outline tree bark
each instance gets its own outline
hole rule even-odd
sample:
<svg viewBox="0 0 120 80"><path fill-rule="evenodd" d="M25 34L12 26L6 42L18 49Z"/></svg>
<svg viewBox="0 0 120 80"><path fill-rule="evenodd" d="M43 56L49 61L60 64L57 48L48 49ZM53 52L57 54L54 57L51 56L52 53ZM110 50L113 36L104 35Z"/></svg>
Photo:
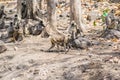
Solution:
<svg viewBox="0 0 120 80"><path fill-rule="evenodd" d="M70 4L71 16L71 21L73 21L74 20L78 26L78 30L79 28L81 32L82 30L83 33L87 31L86 30L84 26L83 27L82 18L82 11L81 4L81 0L70 0Z"/></svg>
<svg viewBox="0 0 120 80"><path fill-rule="evenodd" d="M26 2L28 10L28 18L33 19L34 18L33 11L33 0L26 0Z"/></svg>
<svg viewBox="0 0 120 80"><path fill-rule="evenodd" d="M41 11L42 7L42 1L44 0L39 0L38 5L39 3L39 8Z"/></svg>
<svg viewBox="0 0 120 80"><path fill-rule="evenodd" d="M33 0L17 0L17 8L18 18L21 19L21 7L22 9L21 5L22 7L21 3L24 1L26 1L27 6L28 10L28 14L27 18L33 19L34 18L33 11Z"/></svg>
<svg viewBox="0 0 120 80"><path fill-rule="evenodd" d="M18 18L21 19L21 4L22 0L17 0L17 8Z"/></svg>
<svg viewBox="0 0 120 80"><path fill-rule="evenodd" d="M47 14L47 20L48 24L45 28L41 35L43 36L41 37L47 37L45 36L46 34L46 33L50 35L52 35L56 34L57 30L56 28L57 24L56 20L57 22L56 18L56 14L55 10L56 10L55 0L46 0L47 4L47 10L48 14L47 12L48 16Z"/></svg>
<svg viewBox="0 0 120 80"><path fill-rule="evenodd" d="M56 20L57 22L56 17L56 11L55 13L56 8L56 4L55 0L47 0L47 5L48 15L48 19L47 17L49 24L50 28L52 28L55 32L56 30L57 23Z"/></svg>

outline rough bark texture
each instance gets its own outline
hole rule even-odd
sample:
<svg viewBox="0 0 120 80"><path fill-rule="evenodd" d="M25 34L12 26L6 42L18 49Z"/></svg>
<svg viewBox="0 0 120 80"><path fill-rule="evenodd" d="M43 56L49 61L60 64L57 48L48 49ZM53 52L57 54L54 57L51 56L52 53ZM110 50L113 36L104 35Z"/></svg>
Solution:
<svg viewBox="0 0 120 80"><path fill-rule="evenodd" d="M35 13L39 8L39 3L41 0L40 1L36 0L33 0L33 13Z"/></svg>
<svg viewBox="0 0 120 80"><path fill-rule="evenodd" d="M82 32L86 32L86 30L82 23L82 14L81 5L81 1L79 0L70 0L70 4L71 12L71 22L73 20L77 23L78 27Z"/></svg>
<svg viewBox="0 0 120 80"><path fill-rule="evenodd" d="M55 10L56 10L55 0L49 0L45 1L47 2L47 10L48 14L47 12L48 16L47 14L47 20L49 25L47 25L41 35L43 36L41 37L47 37L44 35L49 35L47 34L51 35L56 34L57 30L56 28L57 24L56 20L57 22L56 18L56 14ZM46 0L42 0L44 1Z"/></svg>
<svg viewBox="0 0 120 80"><path fill-rule="evenodd" d="M56 14L55 10L56 10L55 0L48 0L47 3L48 16L47 20L48 18L50 28L52 28L55 32L56 30L56 28L54 28L58 25L57 24L56 20L57 22L56 18Z"/></svg>
<svg viewBox="0 0 120 80"><path fill-rule="evenodd" d="M33 19L34 18L33 13L33 0L26 0L27 5L28 9L28 18Z"/></svg>
<svg viewBox="0 0 120 80"><path fill-rule="evenodd" d="M39 3L39 9L42 9L42 1L44 0L39 0L38 5Z"/></svg>
<svg viewBox="0 0 120 80"><path fill-rule="evenodd" d="M27 6L28 10L28 14L27 18L34 19L35 16L34 15L35 10L38 10L36 8L37 4L35 7L36 2L35 4L32 3L37 1L35 0L24 0L25 1L26 1ZM17 0L17 10L19 18L20 20L21 18L21 4L23 0L21 0Z"/></svg>
<svg viewBox="0 0 120 80"><path fill-rule="evenodd" d="M21 19L21 4L22 0L17 0L17 8L18 18Z"/></svg>

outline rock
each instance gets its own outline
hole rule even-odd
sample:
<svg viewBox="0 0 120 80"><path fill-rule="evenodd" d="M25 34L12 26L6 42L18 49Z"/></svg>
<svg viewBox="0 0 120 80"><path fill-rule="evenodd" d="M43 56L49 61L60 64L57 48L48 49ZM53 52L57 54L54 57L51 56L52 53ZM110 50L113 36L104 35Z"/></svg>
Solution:
<svg viewBox="0 0 120 80"><path fill-rule="evenodd" d="M97 70L96 70L92 73L91 74L91 75L88 80L104 80L103 77L103 75L101 71Z"/></svg>
<svg viewBox="0 0 120 80"><path fill-rule="evenodd" d="M18 47L15 46L14 49L16 52L18 49Z"/></svg>
<svg viewBox="0 0 120 80"><path fill-rule="evenodd" d="M106 30L101 37L109 39L114 39L115 38L119 39L120 37L120 31L112 29L108 30Z"/></svg>
<svg viewBox="0 0 120 80"><path fill-rule="evenodd" d="M16 67L17 70L22 69L27 69L29 67L26 65L20 64L17 66Z"/></svg>
<svg viewBox="0 0 120 80"><path fill-rule="evenodd" d="M73 80L75 75L73 73L69 72L64 72L63 75L64 79L67 80Z"/></svg>
<svg viewBox="0 0 120 80"><path fill-rule="evenodd" d="M76 48L85 49L86 49L93 44L87 39L83 37L78 37L80 38L75 39L73 42L72 46Z"/></svg>

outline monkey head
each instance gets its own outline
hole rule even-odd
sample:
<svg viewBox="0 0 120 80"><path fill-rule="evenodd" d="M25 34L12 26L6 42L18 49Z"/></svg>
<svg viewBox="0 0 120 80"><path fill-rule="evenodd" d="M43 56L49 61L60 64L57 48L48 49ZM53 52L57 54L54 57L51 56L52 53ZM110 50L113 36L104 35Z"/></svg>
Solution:
<svg viewBox="0 0 120 80"><path fill-rule="evenodd" d="M75 21L72 21L71 24L72 27L76 26L76 25Z"/></svg>
<svg viewBox="0 0 120 80"><path fill-rule="evenodd" d="M24 1L23 0L21 4L22 6L27 4L26 3L25 1Z"/></svg>
<svg viewBox="0 0 120 80"><path fill-rule="evenodd" d="M46 26L44 25L42 20L40 20L39 25L43 26L44 27Z"/></svg>
<svg viewBox="0 0 120 80"><path fill-rule="evenodd" d="M113 9L109 12L114 13L115 13L115 10Z"/></svg>

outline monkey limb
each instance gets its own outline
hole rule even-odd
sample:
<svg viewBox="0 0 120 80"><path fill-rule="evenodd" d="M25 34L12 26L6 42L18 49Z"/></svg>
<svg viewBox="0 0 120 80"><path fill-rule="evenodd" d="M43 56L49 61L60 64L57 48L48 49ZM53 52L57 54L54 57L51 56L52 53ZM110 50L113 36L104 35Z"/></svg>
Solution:
<svg viewBox="0 0 120 80"><path fill-rule="evenodd" d="M57 36L51 36L50 40L51 42L51 47L47 50L49 51L56 46L57 46L58 51L59 50L59 46L63 46L64 48L65 54L69 51L69 36L66 36L62 34L57 35L59 34L55 35ZM68 50L65 49L67 49L68 47Z"/></svg>
<svg viewBox="0 0 120 80"><path fill-rule="evenodd" d="M14 43L15 42L19 40L20 37L22 41L23 39L23 34L22 33L18 31L14 31L13 36L11 39Z"/></svg>

